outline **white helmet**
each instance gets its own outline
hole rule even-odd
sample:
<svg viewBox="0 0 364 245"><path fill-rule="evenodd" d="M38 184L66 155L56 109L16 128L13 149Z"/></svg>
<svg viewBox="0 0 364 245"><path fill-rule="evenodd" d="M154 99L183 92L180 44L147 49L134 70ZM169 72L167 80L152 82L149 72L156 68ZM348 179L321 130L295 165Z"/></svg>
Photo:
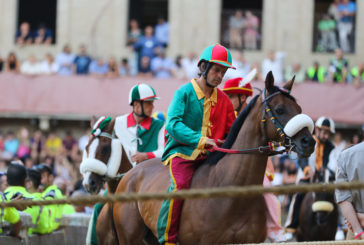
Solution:
<svg viewBox="0 0 364 245"><path fill-rule="evenodd" d="M134 86L133 86L129 93L129 104L132 105L133 101L148 101L157 100L160 98L158 97L157 97L155 92L153 88L150 85L146 84L139 84Z"/></svg>
<svg viewBox="0 0 364 245"><path fill-rule="evenodd" d="M319 128L322 128L330 130L331 133L334 134L335 134L335 125L334 121L330 118L328 118L323 116L321 117L316 121L315 126Z"/></svg>

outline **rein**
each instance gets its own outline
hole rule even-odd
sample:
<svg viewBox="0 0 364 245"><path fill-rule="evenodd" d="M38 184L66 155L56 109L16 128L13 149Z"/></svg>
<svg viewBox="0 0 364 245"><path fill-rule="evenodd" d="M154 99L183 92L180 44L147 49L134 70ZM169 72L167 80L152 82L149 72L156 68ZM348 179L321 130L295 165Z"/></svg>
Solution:
<svg viewBox="0 0 364 245"><path fill-rule="evenodd" d="M261 121L263 125L265 135L267 135L265 123L266 125L266 120L267 122L266 115L268 115L270 121L274 124L277 129L277 131L280 135L283 140L278 142L272 141L268 141L268 145L245 149L228 149L215 146L207 150L211 152L217 151L226 153L231 154L241 154L262 153L266 153L270 156L278 154L281 154L285 152L288 154L292 150L294 146L291 141L291 138L286 135L283 128L272 111L269 106L268 101L275 96L282 93L288 93L290 92L282 89L266 97L266 89L262 90L264 91L260 91L263 95L263 99L262 104L264 104L264 112Z"/></svg>

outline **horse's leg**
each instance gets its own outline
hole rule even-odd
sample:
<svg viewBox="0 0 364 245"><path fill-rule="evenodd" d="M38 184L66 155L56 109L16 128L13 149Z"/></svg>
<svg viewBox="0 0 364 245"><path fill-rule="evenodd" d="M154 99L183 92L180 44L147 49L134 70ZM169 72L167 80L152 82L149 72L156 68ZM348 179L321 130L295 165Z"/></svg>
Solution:
<svg viewBox="0 0 364 245"><path fill-rule="evenodd" d="M145 245L145 242L143 241L147 231L147 229L140 215L137 205L134 201L133 203L114 203L114 219L120 245Z"/></svg>
<svg viewBox="0 0 364 245"><path fill-rule="evenodd" d="M97 234L98 242L99 245L113 245L117 243L116 239L113 233L112 222L111 217L112 219L112 211L109 204L105 204L100 213L97 220L96 230Z"/></svg>

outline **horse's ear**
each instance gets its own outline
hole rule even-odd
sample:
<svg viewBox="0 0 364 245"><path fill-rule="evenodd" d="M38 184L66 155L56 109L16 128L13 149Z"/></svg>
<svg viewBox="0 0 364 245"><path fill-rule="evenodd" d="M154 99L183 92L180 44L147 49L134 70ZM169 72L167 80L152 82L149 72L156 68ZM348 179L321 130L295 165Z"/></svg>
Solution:
<svg viewBox="0 0 364 245"><path fill-rule="evenodd" d="M294 85L295 76L293 76L293 78L284 85L283 88L287 89L289 91L293 90L292 89L293 83Z"/></svg>
<svg viewBox="0 0 364 245"><path fill-rule="evenodd" d="M92 129L97 120L97 117L93 115L90 121L90 128Z"/></svg>
<svg viewBox="0 0 364 245"><path fill-rule="evenodd" d="M273 91L274 85L274 79L272 71L269 71L266 77L265 82L265 87L269 94L270 93Z"/></svg>

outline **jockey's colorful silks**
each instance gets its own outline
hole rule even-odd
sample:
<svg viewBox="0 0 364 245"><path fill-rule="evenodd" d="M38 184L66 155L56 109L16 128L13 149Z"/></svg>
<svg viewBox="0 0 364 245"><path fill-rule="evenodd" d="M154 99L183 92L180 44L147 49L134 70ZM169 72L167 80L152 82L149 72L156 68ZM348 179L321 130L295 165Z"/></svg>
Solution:
<svg viewBox="0 0 364 245"><path fill-rule="evenodd" d="M216 88L214 88L210 98L207 99L195 80L190 82L177 90L170 105L167 115L166 134L166 144L162 159L164 166L169 164L170 170L171 183L168 192L189 188L192 177L196 168L206 157L205 145L207 138L224 140L235 118L234 109L229 99L223 92ZM158 234L159 242L163 244L175 244L177 241L177 236L179 224L179 220L183 202L182 200L164 200L162 205L158 220Z"/></svg>

